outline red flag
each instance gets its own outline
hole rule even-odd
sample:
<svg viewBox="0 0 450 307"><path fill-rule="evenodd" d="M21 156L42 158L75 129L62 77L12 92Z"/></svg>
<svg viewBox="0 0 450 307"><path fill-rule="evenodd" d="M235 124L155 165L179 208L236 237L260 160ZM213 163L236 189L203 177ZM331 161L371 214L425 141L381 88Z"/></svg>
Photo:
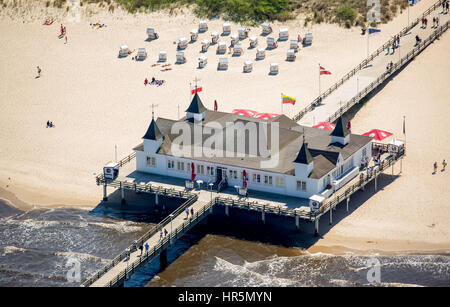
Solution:
<svg viewBox="0 0 450 307"><path fill-rule="evenodd" d="M325 67L320 66L320 75L327 74L325 75L329 75L332 73L324 68Z"/></svg>
<svg viewBox="0 0 450 307"><path fill-rule="evenodd" d="M191 166L191 180L194 181L196 177L194 164L192 161Z"/></svg>
<svg viewBox="0 0 450 307"><path fill-rule="evenodd" d="M217 101L215 99L214 104L214 111L217 111L218 109Z"/></svg>
<svg viewBox="0 0 450 307"><path fill-rule="evenodd" d="M191 94L196 94L194 93L200 92L202 91L202 87L201 86L199 87L195 86L191 86Z"/></svg>
<svg viewBox="0 0 450 307"><path fill-rule="evenodd" d="M247 186L247 175L245 170L243 170L243 185L245 189Z"/></svg>
<svg viewBox="0 0 450 307"><path fill-rule="evenodd" d="M347 129L350 130L351 130L351 124L350 119L347 123Z"/></svg>

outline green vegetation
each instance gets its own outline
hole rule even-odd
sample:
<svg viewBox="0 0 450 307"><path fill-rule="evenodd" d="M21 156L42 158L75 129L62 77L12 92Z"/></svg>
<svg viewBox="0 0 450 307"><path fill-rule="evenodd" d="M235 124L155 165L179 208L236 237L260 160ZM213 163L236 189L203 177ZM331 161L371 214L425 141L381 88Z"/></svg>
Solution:
<svg viewBox="0 0 450 307"><path fill-rule="evenodd" d="M81 4L95 4L112 12L119 6L132 13L139 12L146 12L160 10L167 10L171 13L180 8L189 8L200 18L222 18L243 23L256 23L275 20L284 21L296 18L300 13L305 26L311 23L319 23L323 22L334 23L347 27L358 26L364 27L367 23L366 16L368 11L367 0L80 0ZM386 23L407 8L407 0L381 0L381 22ZM67 0L45 0L44 4L47 8L51 5L58 8L67 9ZM18 7L17 0L0 0L0 6Z"/></svg>

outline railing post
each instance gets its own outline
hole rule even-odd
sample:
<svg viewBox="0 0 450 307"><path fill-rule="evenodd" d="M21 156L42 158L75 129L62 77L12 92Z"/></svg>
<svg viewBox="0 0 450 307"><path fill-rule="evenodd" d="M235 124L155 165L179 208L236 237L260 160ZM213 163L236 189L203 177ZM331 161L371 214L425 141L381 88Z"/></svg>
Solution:
<svg viewBox="0 0 450 307"><path fill-rule="evenodd" d="M107 183L105 178L103 189L103 201L107 201L108 200L107 193Z"/></svg>

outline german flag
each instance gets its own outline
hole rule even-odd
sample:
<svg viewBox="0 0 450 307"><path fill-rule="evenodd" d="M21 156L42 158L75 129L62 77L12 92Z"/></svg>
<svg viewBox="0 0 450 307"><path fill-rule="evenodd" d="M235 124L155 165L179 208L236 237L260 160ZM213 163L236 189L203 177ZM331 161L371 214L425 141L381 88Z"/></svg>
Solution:
<svg viewBox="0 0 450 307"><path fill-rule="evenodd" d="M296 99L293 98L285 95L282 95L282 103L284 104L289 103L293 105L295 105Z"/></svg>

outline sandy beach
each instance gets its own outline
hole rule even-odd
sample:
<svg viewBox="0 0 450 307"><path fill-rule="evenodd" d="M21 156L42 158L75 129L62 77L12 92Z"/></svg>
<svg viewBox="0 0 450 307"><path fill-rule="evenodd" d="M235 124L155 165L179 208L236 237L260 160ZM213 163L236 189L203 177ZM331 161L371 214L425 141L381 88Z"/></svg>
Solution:
<svg viewBox="0 0 450 307"><path fill-rule="evenodd" d="M208 21L209 30L185 50L187 64L175 65L176 48L173 42L180 37L189 37L189 31L198 26L199 19L187 11L170 16L165 12L133 16L117 9L113 14L101 11L90 17L83 14L80 22L69 23L52 8L31 16L11 19L4 10L0 15L0 44L3 48L0 58L0 124L0 196L25 209L31 206L95 206L101 198L101 188L95 185L94 177L106 162L114 160L116 144L118 158L128 155L141 140L151 118L151 103L157 104L156 116L175 119L183 115L190 101L189 86L197 76L203 89L201 97L206 107L212 109L214 100L218 100L219 110L229 112L236 108L248 108L263 112L280 113L280 96L282 92L297 99L296 106L284 106L284 114L292 116L312 101L318 94L318 63L330 70L333 74L322 79L322 90L327 88L365 58L367 42L359 28L345 29L331 24L321 24L304 27L302 17L285 23L275 23L273 37L277 37L280 26L288 26L291 38L310 32L314 35L313 45L300 50L294 63L284 61L289 42L280 42L278 49L267 51L265 60L254 61L256 49L248 49L248 39L241 42L244 52L240 58L225 54L230 60L228 71L217 71L216 46L211 46L207 52L208 64L204 69L197 69L197 59L201 54L201 40L209 39L212 31L221 32L223 20ZM449 112L447 86L449 66L446 52L450 46L450 36L446 33L409 65L360 110L352 122L353 132L363 133L372 128L380 128L401 136L402 116L406 115L408 155L403 162L403 174L374 195L354 212L339 223L314 248L340 246L357 249L432 251L450 249L450 210L448 206L450 194L444 184L449 181L449 170L432 176L432 162L448 158L450 135L445 129ZM405 11L388 24L380 25L381 33L370 40L371 52L408 24ZM130 57L118 59L119 47L125 43L133 50L145 46L149 55L145 61L133 61ZM152 67L162 49L167 51L172 70L161 72L161 65ZM411 21L431 5L435 0L424 0L410 9ZM146 27L154 27L161 38L150 42L146 41ZM163 86L144 86L144 78L166 80ZM242 74L243 61L254 60L253 73ZM269 76L269 64L279 62L281 72L276 76ZM260 46L267 46L259 28L252 28L250 34L258 37ZM58 37L61 22L67 27L68 44ZM59 16L52 26L41 25L47 16ZM97 30L90 26L91 21L103 23L108 26ZM45 128L47 120L53 121L55 128ZM229 45L230 35L219 39ZM41 78L36 78L38 65L42 70ZM238 25L232 23L232 33L237 33Z"/></svg>

